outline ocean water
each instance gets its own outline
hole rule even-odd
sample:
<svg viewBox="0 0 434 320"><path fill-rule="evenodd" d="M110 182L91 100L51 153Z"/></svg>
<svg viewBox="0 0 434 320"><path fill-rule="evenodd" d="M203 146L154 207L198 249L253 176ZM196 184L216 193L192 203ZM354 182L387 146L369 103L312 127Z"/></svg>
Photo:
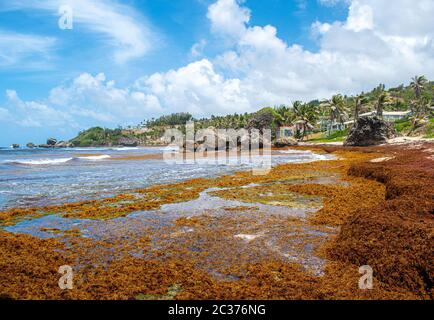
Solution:
<svg viewBox="0 0 434 320"><path fill-rule="evenodd" d="M85 148L63 149L22 149L0 148L0 209L16 207L34 207L108 197L130 190L146 187L155 184L171 183L198 177L212 177L244 170L250 170L257 164L233 159L225 164L216 164L201 160L191 164L180 163L176 164L166 162L161 159L142 159L147 155L164 153L165 148L145 147L136 148ZM308 162L327 159L326 156L303 151L285 151L274 153L272 157L272 165L291 162Z"/></svg>

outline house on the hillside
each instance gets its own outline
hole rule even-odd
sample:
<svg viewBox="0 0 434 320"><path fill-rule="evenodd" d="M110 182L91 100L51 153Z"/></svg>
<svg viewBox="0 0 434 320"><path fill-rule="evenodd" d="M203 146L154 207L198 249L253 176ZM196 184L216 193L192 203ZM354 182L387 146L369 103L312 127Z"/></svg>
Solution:
<svg viewBox="0 0 434 320"><path fill-rule="evenodd" d="M388 122L394 122L398 120L404 119L410 116L412 112L410 110L406 111L384 111L383 114L383 119ZM337 130L342 130L347 128L354 124L354 120L349 120L351 121L344 122L343 126L338 126L342 128ZM376 115L376 111L371 111L371 112L360 114L359 118L360 117L371 117Z"/></svg>
<svg viewBox="0 0 434 320"><path fill-rule="evenodd" d="M410 116L412 112L409 110L405 111L384 111L383 114L383 118L385 121L392 122L403 119ZM360 117L367 117L374 116L376 115L376 111L372 111L372 112L365 113L360 115Z"/></svg>
<svg viewBox="0 0 434 320"><path fill-rule="evenodd" d="M278 128L276 134L276 138L278 139L290 137L293 137L295 133L294 128L294 126L282 126Z"/></svg>
<svg viewBox="0 0 434 320"><path fill-rule="evenodd" d="M296 122L291 126L282 126L278 128L276 134L276 138L279 139L287 137L293 137L298 133L302 133L304 129L304 121L300 120ZM312 130L314 127L310 124L307 125L308 130Z"/></svg>

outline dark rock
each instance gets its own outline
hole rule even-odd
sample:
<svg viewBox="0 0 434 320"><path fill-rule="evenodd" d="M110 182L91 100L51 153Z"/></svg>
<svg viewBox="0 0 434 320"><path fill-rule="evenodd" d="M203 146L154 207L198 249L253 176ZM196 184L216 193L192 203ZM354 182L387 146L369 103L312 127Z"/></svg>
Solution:
<svg viewBox="0 0 434 320"><path fill-rule="evenodd" d="M46 144L42 144L37 146L40 148L52 148L55 146Z"/></svg>
<svg viewBox="0 0 434 320"><path fill-rule="evenodd" d="M47 142L46 144L50 146L55 146L57 142L57 139L53 138L49 138L48 140L47 138Z"/></svg>
<svg viewBox="0 0 434 320"><path fill-rule="evenodd" d="M252 130L249 134L249 131L245 130L245 134L242 132L223 133L213 128L209 128L200 132L200 136L196 136L196 141L191 140L185 141L178 146L183 150L189 152L201 152L206 150L209 151L215 150L216 151L222 151L237 150L239 151L243 148L247 149L242 151L248 151L248 149L252 149L262 148L266 145L271 145L270 141L265 138L258 130Z"/></svg>
<svg viewBox="0 0 434 320"><path fill-rule="evenodd" d="M30 142L31 143L27 143L26 147L32 149L36 147L36 145L35 144Z"/></svg>
<svg viewBox="0 0 434 320"><path fill-rule="evenodd" d="M290 137L283 137L278 139L277 139L274 144L275 147L278 148L282 148L291 146L295 146L298 145L298 141Z"/></svg>
<svg viewBox="0 0 434 320"><path fill-rule="evenodd" d="M121 146L130 147L137 147L139 144L139 140L135 138L129 138L123 137L118 140L118 144Z"/></svg>
<svg viewBox="0 0 434 320"><path fill-rule="evenodd" d="M344 143L345 146L369 146L382 144L387 142L387 139L393 138L396 134L394 129L392 125L377 117L362 117L364 118L359 118L350 131L347 139Z"/></svg>
<svg viewBox="0 0 434 320"><path fill-rule="evenodd" d="M20 147L20 145L18 144L12 144L12 148L15 149L21 148Z"/></svg>

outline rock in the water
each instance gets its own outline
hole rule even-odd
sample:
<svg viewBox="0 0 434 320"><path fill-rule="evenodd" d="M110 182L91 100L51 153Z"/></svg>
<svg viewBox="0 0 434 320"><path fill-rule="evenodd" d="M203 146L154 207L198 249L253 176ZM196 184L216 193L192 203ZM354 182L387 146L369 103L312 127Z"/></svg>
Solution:
<svg viewBox="0 0 434 320"><path fill-rule="evenodd" d="M57 143L57 139L53 138L49 138L48 140L47 138L47 142L46 144L50 146L55 146Z"/></svg>
<svg viewBox="0 0 434 320"><path fill-rule="evenodd" d="M32 149L36 147L37 146L33 143L29 142L30 143L27 143L26 147Z"/></svg>
<svg viewBox="0 0 434 320"><path fill-rule="evenodd" d="M183 150L187 152L204 152L205 150L210 151L220 151L239 150L247 151L250 149L256 149L271 145L271 142L267 138L260 134L259 130L253 130L249 134L249 130L227 131L222 131L212 128L199 131L196 135L196 140L178 141L178 146Z"/></svg>
<svg viewBox="0 0 434 320"><path fill-rule="evenodd" d="M14 149L16 149L20 148L20 145L18 144L12 144L12 146L10 146Z"/></svg>
<svg viewBox="0 0 434 320"><path fill-rule="evenodd" d="M298 141L290 137L283 137L278 139L277 139L274 144L275 147L278 148L282 148L291 146L295 146L298 145Z"/></svg>
<svg viewBox="0 0 434 320"><path fill-rule="evenodd" d="M55 146L46 144L42 144L37 146L40 148L52 148Z"/></svg>
<svg viewBox="0 0 434 320"><path fill-rule="evenodd" d="M139 140L134 138L129 138L123 137L118 140L118 144L122 146L129 147L137 147L139 144Z"/></svg>
<svg viewBox="0 0 434 320"><path fill-rule="evenodd" d="M362 117L364 118L359 118L350 131L347 139L344 143L345 146L369 146L382 144L387 142L387 139L393 138L395 135L395 131L392 126L392 125L377 117Z"/></svg>

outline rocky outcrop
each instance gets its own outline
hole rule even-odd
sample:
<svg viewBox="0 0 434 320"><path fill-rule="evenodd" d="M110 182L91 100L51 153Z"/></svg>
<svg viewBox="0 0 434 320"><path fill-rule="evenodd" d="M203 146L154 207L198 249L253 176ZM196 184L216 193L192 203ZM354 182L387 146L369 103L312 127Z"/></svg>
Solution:
<svg viewBox="0 0 434 320"><path fill-rule="evenodd" d="M47 138L47 143L38 145L39 148L44 148L46 149L51 148L68 148L73 147L73 144L71 142L65 141L58 141L57 139L53 138L49 138L48 140ZM27 147L32 148L28 146L32 144L34 149L35 145L31 143L29 143Z"/></svg>
<svg viewBox="0 0 434 320"><path fill-rule="evenodd" d="M12 144L12 146L10 146L14 149L16 149L20 148L20 145L18 144Z"/></svg>
<svg viewBox="0 0 434 320"><path fill-rule="evenodd" d="M364 117L358 119L350 131L347 139L344 143L345 146L370 146L382 144L387 142L387 139L393 138L396 134L394 129L392 125L377 117Z"/></svg>
<svg viewBox="0 0 434 320"><path fill-rule="evenodd" d="M57 143L58 142L57 139L53 138L49 138L48 140L47 138L47 143L45 143L49 146L55 146Z"/></svg>
<svg viewBox="0 0 434 320"><path fill-rule="evenodd" d="M134 138L129 138L123 137L118 140L118 144L121 146L130 147L136 147L138 146L140 141L138 139Z"/></svg>
<svg viewBox="0 0 434 320"><path fill-rule="evenodd" d="M249 132L246 129L244 134L240 131L227 132L226 134L213 128L207 128L209 129L198 131L196 134L196 141L191 140L181 143L180 148L189 152L196 151L200 152L205 150L210 151L214 150L217 151L221 151L225 150L227 151L235 149L241 150L243 147L247 151L250 149L254 149L263 148L264 145L271 145L271 142L265 139L262 134L260 134L258 130Z"/></svg>
<svg viewBox="0 0 434 320"><path fill-rule="evenodd" d="M298 145L298 141L290 137L283 137L278 139L277 139L274 144L275 147L278 148L282 148L291 146L295 146Z"/></svg>
<svg viewBox="0 0 434 320"><path fill-rule="evenodd" d="M30 142L26 144L26 147L30 149L32 149L36 147L36 145L34 143Z"/></svg>

